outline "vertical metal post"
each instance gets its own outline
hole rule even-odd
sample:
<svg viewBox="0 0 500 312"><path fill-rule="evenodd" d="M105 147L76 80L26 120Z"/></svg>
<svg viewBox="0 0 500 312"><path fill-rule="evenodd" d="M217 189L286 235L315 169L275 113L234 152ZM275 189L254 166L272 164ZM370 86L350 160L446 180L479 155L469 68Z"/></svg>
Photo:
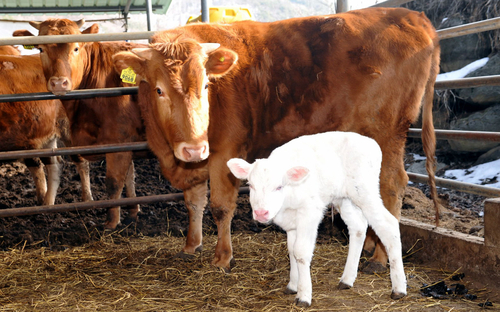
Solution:
<svg viewBox="0 0 500 312"><path fill-rule="evenodd" d="M208 1L206 0L201 0L202 16L202 22L209 22L209 14Z"/></svg>
<svg viewBox="0 0 500 312"><path fill-rule="evenodd" d="M152 12L152 5L151 0L146 0L146 4L147 22L147 27L148 31L152 31L151 21L153 13Z"/></svg>
<svg viewBox="0 0 500 312"><path fill-rule="evenodd" d="M349 9L349 0L337 0L336 13L338 13L347 12Z"/></svg>

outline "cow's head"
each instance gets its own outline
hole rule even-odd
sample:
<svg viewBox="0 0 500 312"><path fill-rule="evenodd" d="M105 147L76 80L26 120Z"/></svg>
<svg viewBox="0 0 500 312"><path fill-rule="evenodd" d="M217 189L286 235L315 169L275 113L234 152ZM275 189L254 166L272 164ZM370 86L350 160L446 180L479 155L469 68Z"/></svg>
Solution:
<svg viewBox="0 0 500 312"><path fill-rule="evenodd" d="M283 207L287 197L292 192L291 187L303 183L309 175L309 169L302 166L285 167L280 163L273 162L268 159L258 159L252 165L242 159L234 158L228 161L227 165L235 177L242 180L248 180L248 184L250 188L250 202L253 213L253 218L262 223L270 223L276 216Z"/></svg>
<svg viewBox="0 0 500 312"><path fill-rule="evenodd" d="M63 95L72 90L77 89L83 79L86 62L89 61L84 53L81 53L82 47L86 44L81 42L76 42L72 43L42 44L34 46L39 49L44 73L47 83L47 89L51 92L57 95ZM30 25L39 30L39 36L52 35L69 35L78 34L97 33L99 29L97 23L81 32L80 29L85 22L83 19L75 22L67 19L50 19L42 22L30 22ZM18 30L13 33L14 36L33 36L33 34L27 30Z"/></svg>
<svg viewBox="0 0 500 312"><path fill-rule="evenodd" d="M161 128L161 132L173 150L176 158L186 162L194 162L201 161L207 158L209 154L208 137L207 133L209 121L209 92L211 81L227 73L235 64L237 60L237 53L224 48L218 48L220 44L201 44L193 40L186 40L181 42L169 43L155 43L144 49L134 49L130 52L122 52L115 54L113 58L116 71L120 74L123 69L131 67L137 75L137 79L145 81L150 89L150 103L140 103L141 107L148 104L148 109L157 121L154 126Z"/></svg>

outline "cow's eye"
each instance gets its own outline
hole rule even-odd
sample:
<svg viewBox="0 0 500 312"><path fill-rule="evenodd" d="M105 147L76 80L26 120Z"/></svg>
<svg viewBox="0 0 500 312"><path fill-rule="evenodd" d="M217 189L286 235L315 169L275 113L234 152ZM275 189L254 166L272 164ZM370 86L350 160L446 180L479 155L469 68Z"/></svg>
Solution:
<svg viewBox="0 0 500 312"><path fill-rule="evenodd" d="M39 52L42 53L43 51L43 49L42 48L38 48Z"/></svg>
<svg viewBox="0 0 500 312"><path fill-rule="evenodd" d="M157 86L156 91L159 96L163 96L163 91L159 88Z"/></svg>
<svg viewBox="0 0 500 312"><path fill-rule="evenodd" d="M209 83L205 84L205 89L207 89L209 85L207 84Z"/></svg>
<svg viewBox="0 0 500 312"><path fill-rule="evenodd" d="M75 53L79 51L79 48L77 46L74 50Z"/></svg>

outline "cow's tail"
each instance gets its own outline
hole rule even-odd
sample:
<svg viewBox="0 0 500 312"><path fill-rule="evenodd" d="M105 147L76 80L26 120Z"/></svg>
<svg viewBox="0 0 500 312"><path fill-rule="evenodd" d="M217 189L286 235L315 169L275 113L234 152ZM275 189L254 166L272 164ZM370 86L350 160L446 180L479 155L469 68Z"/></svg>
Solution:
<svg viewBox="0 0 500 312"><path fill-rule="evenodd" d="M439 205L435 181L435 176L436 162L435 158L436 142L436 138L434 130L432 110L433 106L434 86L437 75L439 73L440 53L438 38L434 39L434 50L432 56L431 68L429 78L427 82L423 100L422 119L422 140L424 152L426 156L426 169L429 177L428 182L432 199L435 207L435 214L436 226L439 226L439 211L440 205Z"/></svg>

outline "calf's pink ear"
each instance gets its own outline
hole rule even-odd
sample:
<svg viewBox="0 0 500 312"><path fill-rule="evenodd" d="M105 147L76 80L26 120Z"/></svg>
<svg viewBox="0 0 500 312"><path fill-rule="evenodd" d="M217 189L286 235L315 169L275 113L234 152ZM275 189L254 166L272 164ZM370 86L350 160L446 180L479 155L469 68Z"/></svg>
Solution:
<svg viewBox="0 0 500 312"><path fill-rule="evenodd" d="M250 164L244 160L239 158L232 158L227 162L227 166L228 166L230 170L236 178L243 180L247 179L251 168L251 164Z"/></svg>
<svg viewBox="0 0 500 312"><path fill-rule="evenodd" d="M291 168L286 172L286 177L288 181L293 182L298 182L305 178L308 174L309 173L309 169L305 167L300 166L296 166Z"/></svg>

